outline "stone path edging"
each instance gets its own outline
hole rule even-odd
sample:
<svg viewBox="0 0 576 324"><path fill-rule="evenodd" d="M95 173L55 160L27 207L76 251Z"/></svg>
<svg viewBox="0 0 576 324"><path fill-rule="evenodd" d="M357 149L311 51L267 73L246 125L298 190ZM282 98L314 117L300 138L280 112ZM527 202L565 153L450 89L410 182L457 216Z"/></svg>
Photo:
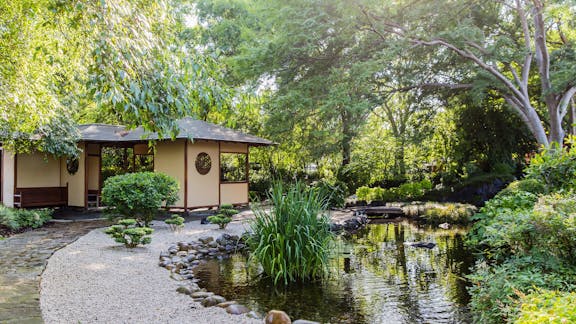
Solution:
<svg viewBox="0 0 576 324"><path fill-rule="evenodd" d="M108 221L99 219L95 221L69 222L53 222L42 228L14 235L0 242L0 323L43 323L40 306L40 279L49 258L58 250L77 240L81 236L94 229L108 225Z"/></svg>

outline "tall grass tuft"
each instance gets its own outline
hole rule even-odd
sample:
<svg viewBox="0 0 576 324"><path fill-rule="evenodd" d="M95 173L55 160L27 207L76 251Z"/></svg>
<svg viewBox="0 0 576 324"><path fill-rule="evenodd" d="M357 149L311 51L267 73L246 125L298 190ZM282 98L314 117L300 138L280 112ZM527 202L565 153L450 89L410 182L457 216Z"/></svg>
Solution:
<svg viewBox="0 0 576 324"><path fill-rule="evenodd" d="M253 208L256 217L251 221L250 226L253 234L247 239L251 250L250 258L261 264L265 275L273 279L275 284L282 280L286 285L290 282L311 280L324 277L327 273L329 251L333 236L329 229L329 215L325 212L328 199L322 191L314 189L308 189L300 182L287 187L278 181L272 187L268 195L272 205L270 211L266 211L262 206L258 205Z"/></svg>

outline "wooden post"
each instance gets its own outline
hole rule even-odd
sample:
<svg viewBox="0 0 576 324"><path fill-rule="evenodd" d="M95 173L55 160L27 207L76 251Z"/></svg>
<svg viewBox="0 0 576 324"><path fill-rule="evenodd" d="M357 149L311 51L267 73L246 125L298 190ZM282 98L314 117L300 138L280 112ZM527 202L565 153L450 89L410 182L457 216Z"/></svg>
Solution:
<svg viewBox="0 0 576 324"><path fill-rule="evenodd" d="M184 144L185 145L184 150L184 179L184 210L185 214L187 212L188 202L188 139L185 139Z"/></svg>

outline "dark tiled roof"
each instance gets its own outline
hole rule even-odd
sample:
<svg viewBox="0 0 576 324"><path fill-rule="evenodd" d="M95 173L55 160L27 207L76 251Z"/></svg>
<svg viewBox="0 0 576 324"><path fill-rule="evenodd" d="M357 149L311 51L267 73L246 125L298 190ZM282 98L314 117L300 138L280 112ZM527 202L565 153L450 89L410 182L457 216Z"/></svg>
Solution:
<svg viewBox="0 0 576 324"><path fill-rule="evenodd" d="M178 139L184 139L222 141L230 142L247 143L251 145L273 145L273 142L259 137L247 134L228 128L187 117L177 121L179 128L179 134L175 137ZM131 130L126 130L125 126L120 126L101 124L87 124L85 125L80 125L79 128L81 135L81 140L86 141L109 142L132 142L152 140L159 140L157 133L148 133L141 127ZM171 139L167 136L161 139Z"/></svg>

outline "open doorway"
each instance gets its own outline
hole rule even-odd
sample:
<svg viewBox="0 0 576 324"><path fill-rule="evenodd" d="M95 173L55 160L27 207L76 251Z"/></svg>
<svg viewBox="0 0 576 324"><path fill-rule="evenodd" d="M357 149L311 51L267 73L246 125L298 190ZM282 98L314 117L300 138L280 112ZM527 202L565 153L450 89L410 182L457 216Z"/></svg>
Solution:
<svg viewBox="0 0 576 324"><path fill-rule="evenodd" d="M104 181L110 177L128 173L137 172L154 171L154 158L153 151L148 148L147 144L135 144L137 145L124 147L110 146L103 146L101 153L101 186L103 185Z"/></svg>

